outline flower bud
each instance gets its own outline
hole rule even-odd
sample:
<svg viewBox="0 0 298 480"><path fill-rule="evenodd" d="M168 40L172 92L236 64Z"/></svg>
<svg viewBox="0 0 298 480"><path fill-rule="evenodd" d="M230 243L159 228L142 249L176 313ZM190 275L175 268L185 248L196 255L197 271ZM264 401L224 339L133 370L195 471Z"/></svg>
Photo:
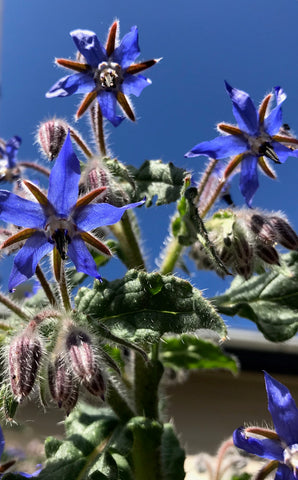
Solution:
<svg viewBox="0 0 298 480"><path fill-rule="evenodd" d="M288 222L281 217L275 216L271 216L269 219L270 223L275 230L276 238L277 242L286 248L291 249L289 250L294 250L298 249L298 237L297 235Z"/></svg>
<svg viewBox="0 0 298 480"><path fill-rule="evenodd" d="M279 257L278 253L274 247L269 245L259 244L258 244L256 248L256 252L259 257L264 261L269 264L274 265L280 265Z"/></svg>
<svg viewBox="0 0 298 480"><path fill-rule="evenodd" d="M60 409L62 407L69 413L71 409L70 406L74 407L77 401L78 395L78 382L74 378L72 371L66 361L61 355L57 355L53 363L51 361L48 366L48 377L50 393Z"/></svg>
<svg viewBox="0 0 298 480"><path fill-rule="evenodd" d="M105 192L100 197L100 202L106 202L118 207L120 207L126 204L130 201L128 196L121 187L120 185L114 178L105 164L98 158L94 158L89 163L82 174L81 181L79 188L81 193L85 193L100 187L105 186L106 188Z"/></svg>
<svg viewBox="0 0 298 480"><path fill-rule="evenodd" d="M37 136L37 141L39 144L43 153L45 154L50 161L54 160L58 155L66 137L68 130L68 124L64 120L58 119L53 119L48 121L41 124L38 131Z"/></svg>
<svg viewBox="0 0 298 480"><path fill-rule="evenodd" d="M9 348L9 372L12 391L19 402L29 395L34 385L42 356L42 344L36 332L36 322L31 321L23 333L16 337L12 342Z"/></svg>
<svg viewBox="0 0 298 480"><path fill-rule="evenodd" d="M83 381L83 384L88 391L93 395L95 396L99 396L104 402L105 398L105 392L106 388L104 378L100 369L99 370L99 366L94 373L91 378L85 381Z"/></svg>
<svg viewBox="0 0 298 480"><path fill-rule="evenodd" d="M250 221L250 227L253 233L257 235L257 236L260 240L261 241L269 245L272 245L276 240L275 228L272 226L271 222L269 222L267 217L264 215L257 214L253 214Z"/></svg>
<svg viewBox="0 0 298 480"><path fill-rule="evenodd" d="M81 330L73 329L68 335L66 339L66 348L69 356L70 362L71 367L76 375L83 381L90 381L94 375L97 369L94 348L91 339L88 334Z"/></svg>

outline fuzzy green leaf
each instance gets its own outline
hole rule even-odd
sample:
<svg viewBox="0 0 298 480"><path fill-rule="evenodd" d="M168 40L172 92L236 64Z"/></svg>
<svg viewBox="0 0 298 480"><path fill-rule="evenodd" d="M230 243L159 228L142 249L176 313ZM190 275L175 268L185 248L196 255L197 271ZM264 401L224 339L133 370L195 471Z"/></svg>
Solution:
<svg viewBox="0 0 298 480"><path fill-rule="evenodd" d="M232 356L225 353L220 346L217 345L212 342L198 338L194 336L185 334L178 337L165 338L163 342L160 345L160 355L164 366L177 370L181 368L190 370L193 369L225 369L229 370L233 373L237 373L238 367L236 359Z"/></svg>
<svg viewBox="0 0 298 480"><path fill-rule="evenodd" d="M293 252L281 256L283 263L283 267L261 275L253 277L250 280L246 281L237 277L225 294L211 299L219 312L231 316L238 315L253 321L268 340L275 342L279 342L287 340L296 334L298 330L298 291L297 287L298 275L298 252Z"/></svg>
<svg viewBox="0 0 298 480"><path fill-rule="evenodd" d="M68 480L71 478L89 479L94 478L94 470L99 469L99 465L103 468L101 479L110 478L110 476L105 476L108 470L110 475L117 470L116 462L106 450L109 441L115 429L118 425L119 421L115 414L109 409L105 408L98 410L86 405L75 409L69 417L65 420L66 436L66 440L60 441L50 437L46 442L46 454L48 459L45 467L37 478L44 480L50 480L54 478L58 480ZM112 478L118 478L113 474Z"/></svg>
<svg viewBox="0 0 298 480"><path fill-rule="evenodd" d="M127 167L131 175L134 179L135 185L134 197L138 199L146 197L146 206L148 207L152 205L154 197L156 197L156 205L161 205L175 202L180 196L181 188L183 187L185 178L190 174L183 169L176 167L171 163L165 164L160 160L146 160L139 169L132 166ZM129 195L132 196L132 191Z"/></svg>
<svg viewBox="0 0 298 480"><path fill-rule="evenodd" d="M82 314L90 315L92 322L92 327L95 331L98 319L116 336L128 339L132 342L157 342L161 336L167 333L184 333L204 329L209 329L217 333L221 337L226 337L226 326L211 304L204 298L199 290L195 288L188 282L171 275L161 275L157 273L148 273L131 270L121 279L109 282L105 280L101 283L95 282L93 289L81 288L75 300L77 311Z"/></svg>
<svg viewBox="0 0 298 480"><path fill-rule="evenodd" d="M161 455L162 466L163 476L163 480L183 480L185 477L184 465L185 457L185 452L181 447L174 431L173 425L169 423L163 425L164 427L162 436Z"/></svg>

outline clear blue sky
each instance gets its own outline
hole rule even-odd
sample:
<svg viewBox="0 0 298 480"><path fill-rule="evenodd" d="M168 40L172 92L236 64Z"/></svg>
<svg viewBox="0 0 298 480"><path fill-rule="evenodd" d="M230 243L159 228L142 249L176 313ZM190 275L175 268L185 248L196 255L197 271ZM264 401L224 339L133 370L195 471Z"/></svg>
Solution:
<svg viewBox="0 0 298 480"><path fill-rule="evenodd" d="M284 119L298 134L298 0L207 0L164 0L145 2L138 0L115 0L108 2L97 0L52 0L48 2L40 0L4 0L2 43L0 137L7 139L14 134L20 135L24 140L18 157L23 160L37 160L40 156L34 139L37 123L53 116L63 117L71 121L80 97L45 99L45 91L65 73L52 64L55 57L72 57L76 50L68 32L77 28L94 30L103 42L109 26L115 18L120 18L121 37L134 25L139 26L141 58L163 57L162 62L147 72L153 83L134 102L138 120L136 124L126 121L117 129L111 126L109 140L113 153L124 162L139 166L144 160L161 158L199 174L203 167L204 157L185 159L183 154L200 141L211 139L216 136L215 126L218 121L234 122L230 101L224 90L224 79L232 85L250 93L257 105L275 85L281 85L289 96L283 107ZM278 182L261 177L261 186L254 199L253 206L285 212L298 231L297 196L298 168L297 159L289 158L286 164L277 167ZM168 226L167 217L173 210L172 206L153 208L141 213L141 223L145 230L144 243L151 269L156 268L155 259L159 253L159 246L166 235ZM191 280L197 288L205 289L208 297L225 290L227 283L213 275L194 271ZM235 179L232 191L237 204L242 205L244 201L238 191L238 179ZM88 137L88 125L84 118L76 126ZM124 272L119 262L113 261L114 268L120 268L113 276L121 276ZM230 319L230 326L239 321ZM109 278L108 271L103 274Z"/></svg>

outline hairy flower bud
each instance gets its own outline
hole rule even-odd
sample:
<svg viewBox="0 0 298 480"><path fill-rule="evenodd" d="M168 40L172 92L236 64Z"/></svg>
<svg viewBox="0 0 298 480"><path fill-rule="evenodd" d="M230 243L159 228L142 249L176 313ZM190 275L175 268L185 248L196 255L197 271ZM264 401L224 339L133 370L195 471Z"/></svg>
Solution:
<svg viewBox="0 0 298 480"><path fill-rule="evenodd" d="M72 329L69 333L66 339L66 347L70 362L71 367L76 375L83 381L90 381L94 375L97 369L94 347L92 343L91 339L88 334L81 330L77 329Z"/></svg>
<svg viewBox="0 0 298 480"><path fill-rule="evenodd" d="M118 207L121 207L129 202L129 198L120 185L114 178L105 164L98 158L94 158L89 163L82 174L81 181L79 188L81 193L85 193L100 187L106 187L105 193L100 196L100 202L106 202Z"/></svg>
<svg viewBox="0 0 298 480"><path fill-rule="evenodd" d="M269 264L274 265L280 265L279 257L278 253L274 247L269 245L266 245L258 244L256 248L256 252L259 257L264 261Z"/></svg>
<svg viewBox="0 0 298 480"><path fill-rule="evenodd" d="M298 236L287 221L283 218L278 216L270 216L270 223L275 230L276 238L277 242L286 248L291 249L289 250L294 250L298 249Z"/></svg>
<svg viewBox="0 0 298 480"><path fill-rule="evenodd" d="M66 137L68 130L68 124L64 120L60 119L53 119L46 122L41 123L37 135L37 141L40 146L42 151L50 161L54 160L58 155Z"/></svg>
<svg viewBox="0 0 298 480"><path fill-rule="evenodd" d="M276 236L275 229L271 223L265 215L253 214L250 221L250 227L253 233L256 234L259 239L266 244L271 245L276 241Z"/></svg>
<svg viewBox="0 0 298 480"><path fill-rule="evenodd" d="M36 322L31 321L23 333L16 337L12 342L9 348L9 372L11 387L16 399L20 402L30 393L34 385L42 356L42 345L40 340L36 331Z"/></svg>
<svg viewBox="0 0 298 480"><path fill-rule="evenodd" d="M105 398L105 392L106 388L104 378L101 370L97 366L96 370L90 379L83 381L83 384L85 387L92 395L100 397L104 402Z"/></svg>
<svg viewBox="0 0 298 480"><path fill-rule="evenodd" d="M49 387L51 395L58 405L59 408L63 407L68 414L75 405L77 401L78 397L78 391L79 385L73 374L71 369L68 364L66 359L59 354L54 361L49 363L48 368L48 375Z"/></svg>

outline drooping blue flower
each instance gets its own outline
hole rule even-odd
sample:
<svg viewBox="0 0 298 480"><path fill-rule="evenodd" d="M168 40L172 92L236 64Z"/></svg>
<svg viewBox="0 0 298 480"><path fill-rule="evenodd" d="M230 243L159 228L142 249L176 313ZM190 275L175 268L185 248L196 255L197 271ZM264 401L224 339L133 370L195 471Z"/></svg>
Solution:
<svg viewBox="0 0 298 480"><path fill-rule="evenodd" d="M275 429L275 431L255 427L243 428L239 428L233 433L234 445L248 452L271 461L263 467L264 472L270 473L275 468L277 468L275 480L298 480L298 410L294 400L287 388L264 371L266 388L268 399L268 408L271 414ZM262 434L265 438L259 438Z"/></svg>
<svg viewBox="0 0 298 480"><path fill-rule="evenodd" d="M31 474L30 474L23 472L14 472L26 478L30 478L37 477L42 469L41 465L37 465L37 470ZM10 460L0 465L0 478L1 478L8 468L15 464L15 460ZM3 433L1 426L0 427L0 458L1 458L5 448L5 441Z"/></svg>
<svg viewBox="0 0 298 480"><path fill-rule="evenodd" d="M120 44L116 47L116 40L118 25L117 20L111 26L105 48L101 43L94 32L87 30L75 30L70 33L79 52L79 61L73 61L65 59L57 59L56 64L71 69L78 73L61 78L57 83L56 82L46 94L47 98L68 96L77 93L87 94L77 112L77 119L82 115L96 98L97 98L103 117L107 118L114 126L118 126L125 117L116 113L117 100L128 117L134 121L135 117L131 106L128 101L126 96L132 94L138 97L144 88L152 83L151 81L138 73L156 64L157 60L151 60L135 64L134 62L140 53L138 42L138 30L136 26L132 27L129 33L124 36Z"/></svg>
<svg viewBox="0 0 298 480"><path fill-rule="evenodd" d="M17 155L19 148L21 144L21 138L18 136L12 136L6 143L0 144L0 181L10 181L18 179L20 175L20 171L17 165Z"/></svg>
<svg viewBox="0 0 298 480"><path fill-rule="evenodd" d="M108 248L88 231L101 226L111 225L119 221L126 210L143 204L143 201L126 205L118 208L107 203L89 203L103 191L105 187L98 188L78 199L80 172L79 160L73 151L69 132L49 177L49 183L48 196L46 197L37 186L27 181L23 181L36 198L37 203L20 197L8 191L0 190L0 219L18 226L26 228L4 241L0 248L4 248L20 241L27 240L15 257L13 267L9 281L9 287L10 291L22 282L33 276L40 260L53 249L54 265L69 256L78 271L94 277L100 279L94 259L85 244L86 243L106 254L112 255Z"/></svg>
<svg viewBox="0 0 298 480"><path fill-rule="evenodd" d="M281 87L275 87L275 93L276 105L266 117L266 113L273 94L266 95L258 111L249 95L245 92L234 88L225 82L227 92L232 101L234 115L239 127L223 123L218 124L219 131L225 134L212 140L199 143L186 153L185 157L194 157L200 155L205 155L218 159L235 156L229 166L229 172L237 167L241 162L240 183L240 189L248 206L251 206L252 199L259 185L257 168L258 164L268 176L275 179L275 175L265 161L264 156L278 163L284 163L289 156L298 156L298 141L290 135L280 134L282 123L282 104L286 98L286 94Z"/></svg>

